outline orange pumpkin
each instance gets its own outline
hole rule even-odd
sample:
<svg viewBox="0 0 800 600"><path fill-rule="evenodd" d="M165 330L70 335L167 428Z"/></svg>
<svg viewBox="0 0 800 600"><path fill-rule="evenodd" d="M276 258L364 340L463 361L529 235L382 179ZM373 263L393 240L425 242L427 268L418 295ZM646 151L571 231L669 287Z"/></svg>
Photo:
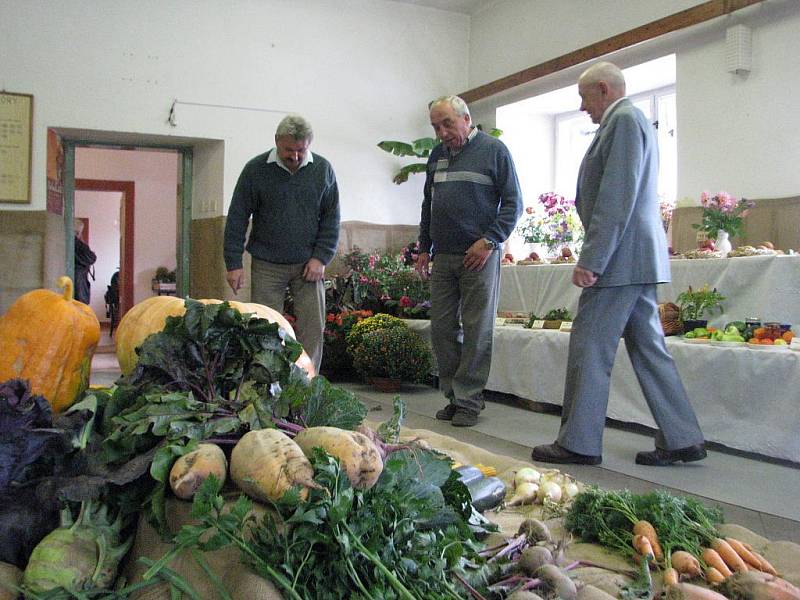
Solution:
<svg viewBox="0 0 800 600"><path fill-rule="evenodd" d="M56 413L63 411L75 402L89 385L92 358L100 338L100 324L92 309L87 305L75 300L73 282L69 277L63 276L58 279L58 286L64 290L62 294L45 289L34 290L19 297L0 319L0 381L16 378L27 379L30 383L31 391L46 398Z"/></svg>
<svg viewBox="0 0 800 600"><path fill-rule="evenodd" d="M148 336L162 330L168 316L179 316L185 313L184 299L168 296L154 296L135 305L123 317L116 331L116 352L121 371L125 376L134 370L138 357L135 350ZM280 313L264 305L234 301L229 301L230 305L241 313L249 313L277 324L291 336L296 337L293 328ZM304 350L295 363L307 372L310 377L316 376L316 372L313 363ZM199 299L203 304L214 304L224 302L217 299Z"/></svg>

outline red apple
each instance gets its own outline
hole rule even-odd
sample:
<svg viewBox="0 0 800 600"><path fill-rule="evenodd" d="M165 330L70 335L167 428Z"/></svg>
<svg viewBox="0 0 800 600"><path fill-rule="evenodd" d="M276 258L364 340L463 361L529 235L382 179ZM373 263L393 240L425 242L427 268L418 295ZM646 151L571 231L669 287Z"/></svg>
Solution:
<svg viewBox="0 0 800 600"><path fill-rule="evenodd" d="M715 240L710 238L702 242L701 246L700 244L700 249L706 249L704 250L714 251L715 249Z"/></svg>
<svg viewBox="0 0 800 600"><path fill-rule="evenodd" d="M514 258L513 254L509 253L507 253L504 255L504 259L510 260L513 261L514 259Z"/></svg>
<svg viewBox="0 0 800 600"><path fill-rule="evenodd" d="M562 257L565 258L569 258L572 256L572 252L570 248L566 246L562 248L561 253Z"/></svg>
<svg viewBox="0 0 800 600"><path fill-rule="evenodd" d="M528 257L529 259L530 260L535 261L539 261L540 260L540 256L535 252L531 252Z"/></svg>

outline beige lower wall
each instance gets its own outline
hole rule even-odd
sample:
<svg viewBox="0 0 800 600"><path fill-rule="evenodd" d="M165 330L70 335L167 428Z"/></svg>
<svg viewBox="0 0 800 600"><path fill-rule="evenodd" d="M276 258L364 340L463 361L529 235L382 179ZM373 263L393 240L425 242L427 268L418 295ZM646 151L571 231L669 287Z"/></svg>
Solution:
<svg viewBox="0 0 800 600"><path fill-rule="evenodd" d="M734 247L742 245L758 245L765 241L773 242L775 249L800 251L800 196L784 198L756 200L756 205L750 211L744 220L744 234L732 240ZM702 219L702 207L680 207L673 212L672 223L672 245L675 252L684 252L696 248L697 230L692 228L692 224L700 224Z"/></svg>
<svg viewBox="0 0 800 600"><path fill-rule="evenodd" d="M190 278L190 296L196 298L209 298L234 299L246 302L250 300L250 254L244 253L245 285L237 295L233 294L226 282L223 248L225 217L215 217L206 219L194 219L191 225ZM330 274L340 273L344 268L342 257L356 246L364 251L387 251L398 252L401 248L417 239L418 226L402 224L391 225L354 221L345 221L341 223L339 243L336 256L326 271Z"/></svg>
<svg viewBox="0 0 800 600"><path fill-rule="evenodd" d="M46 211L0 211L0 313L4 313L19 296L34 289L54 286L54 281L46 286L45 271L45 256L48 218ZM61 259L63 265L63 231Z"/></svg>

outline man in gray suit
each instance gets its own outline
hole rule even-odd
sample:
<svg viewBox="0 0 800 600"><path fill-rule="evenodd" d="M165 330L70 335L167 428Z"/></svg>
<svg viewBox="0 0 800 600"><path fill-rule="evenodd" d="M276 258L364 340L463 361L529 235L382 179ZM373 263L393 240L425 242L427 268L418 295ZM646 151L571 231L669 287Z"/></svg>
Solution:
<svg viewBox="0 0 800 600"><path fill-rule="evenodd" d="M573 284L583 289L571 332L561 426L556 443L534 447L532 460L553 463L598 464L602 461L602 437L609 395L610 377L620 337L624 340L635 373L658 428L654 451L636 453L637 464L660 466L705 459L704 438L672 358L666 347L657 307L656 284L671 281L666 239L660 216L657 192L658 159L656 137L652 124L625 96L625 79L619 67L603 61L584 71L578 83L582 109L600 126L581 164L575 204L586 233L583 247L573 273Z"/></svg>

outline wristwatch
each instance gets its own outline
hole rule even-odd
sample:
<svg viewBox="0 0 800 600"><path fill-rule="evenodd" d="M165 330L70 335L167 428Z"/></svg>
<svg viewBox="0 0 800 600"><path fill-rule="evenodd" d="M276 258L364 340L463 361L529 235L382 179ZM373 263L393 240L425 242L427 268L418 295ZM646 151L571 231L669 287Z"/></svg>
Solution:
<svg viewBox="0 0 800 600"><path fill-rule="evenodd" d="M494 250L498 248L498 243L495 241L487 238L483 238L484 244L486 249L489 250Z"/></svg>

